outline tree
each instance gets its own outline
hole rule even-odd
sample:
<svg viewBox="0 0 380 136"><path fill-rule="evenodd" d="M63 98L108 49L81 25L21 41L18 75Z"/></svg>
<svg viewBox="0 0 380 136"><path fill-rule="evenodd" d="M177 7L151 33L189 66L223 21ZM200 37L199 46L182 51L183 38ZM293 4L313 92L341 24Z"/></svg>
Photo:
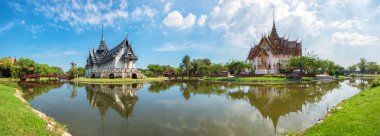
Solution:
<svg viewBox="0 0 380 136"><path fill-rule="evenodd" d="M51 68L53 72L52 73L59 75L64 75L64 70L63 72L62 68L54 66L51 67Z"/></svg>
<svg viewBox="0 0 380 136"><path fill-rule="evenodd" d="M224 71L227 71L228 69L225 65L221 64L212 64L210 67L210 73L214 74L218 74Z"/></svg>
<svg viewBox="0 0 380 136"><path fill-rule="evenodd" d="M365 58L361 58L358 64L358 66L360 70L361 73L365 73L366 72L367 64L367 60Z"/></svg>
<svg viewBox="0 0 380 136"><path fill-rule="evenodd" d="M191 59L190 61L191 58L187 55L185 55L182 60L182 63L180 65L181 69L188 74L190 80L191 65L190 62L191 64Z"/></svg>
<svg viewBox="0 0 380 136"><path fill-rule="evenodd" d="M83 67L78 67L77 70L76 70L79 77L83 77L85 74L85 68Z"/></svg>
<svg viewBox="0 0 380 136"><path fill-rule="evenodd" d="M354 64L350 66L347 68L349 71L356 71L356 70L358 66L357 64Z"/></svg>
<svg viewBox="0 0 380 136"><path fill-rule="evenodd" d="M369 73L374 74L376 72L380 71L380 66L376 63L378 62L369 61L371 62L367 62L366 66L368 67L366 68Z"/></svg>
<svg viewBox="0 0 380 136"><path fill-rule="evenodd" d="M163 73L163 67L158 64L150 64L147 66L149 71L150 71L155 75L153 76L157 76Z"/></svg>
<svg viewBox="0 0 380 136"><path fill-rule="evenodd" d="M36 63L34 62L35 61L27 58L21 58L17 60L16 65L18 65L20 67L20 71L21 75L23 75L35 73L35 71Z"/></svg>
<svg viewBox="0 0 380 136"><path fill-rule="evenodd" d="M233 60L231 61L226 63L226 65L231 74L237 74L246 69L250 69L251 67L252 66L244 61L239 61Z"/></svg>

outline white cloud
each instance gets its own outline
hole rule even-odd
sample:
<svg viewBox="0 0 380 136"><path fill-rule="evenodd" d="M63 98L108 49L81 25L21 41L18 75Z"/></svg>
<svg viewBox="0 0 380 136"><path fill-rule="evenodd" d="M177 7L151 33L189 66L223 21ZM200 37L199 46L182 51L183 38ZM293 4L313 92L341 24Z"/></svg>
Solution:
<svg viewBox="0 0 380 136"><path fill-rule="evenodd" d="M4 32L8 30L9 30L14 27L14 23L13 22L9 22L11 23L8 23L4 26L0 27L0 33Z"/></svg>
<svg viewBox="0 0 380 136"><path fill-rule="evenodd" d="M153 9L150 8L146 6L142 6L144 7L138 7L133 11L131 15L132 15L132 17L136 18L140 18L146 16L144 17L149 17L150 19L154 18L157 12Z"/></svg>
<svg viewBox="0 0 380 136"><path fill-rule="evenodd" d="M195 46L183 45L176 45L172 43L165 43L162 47L156 48L155 51L164 52L168 52L181 51L189 49L194 47Z"/></svg>
<svg viewBox="0 0 380 136"><path fill-rule="evenodd" d="M164 11L162 12L167 13L171 10L172 4L173 3L167 2L164 7Z"/></svg>
<svg viewBox="0 0 380 136"><path fill-rule="evenodd" d="M205 15L201 15L199 19L198 20L197 24L200 26L204 26L206 22L207 18L207 16Z"/></svg>
<svg viewBox="0 0 380 136"><path fill-rule="evenodd" d="M38 38L40 34L42 34L45 30L44 26L40 25L27 25L24 27L32 33L32 38L36 39Z"/></svg>
<svg viewBox="0 0 380 136"><path fill-rule="evenodd" d="M102 18L102 14L103 14L105 26L118 27L117 22L121 22L129 17L127 9L127 1L125 0L115 2L111 1L107 2L103 2L99 1L95 2L89 1L79 1L74 0L70 1L57 1L53 2L33 1L28 1L36 7L35 11L52 20L52 22L57 23L64 22L73 27L77 32L81 32L85 30L88 30L94 27L98 28L101 22Z"/></svg>
<svg viewBox="0 0 380 136"><path fill-rule="evenodd" d="M331 36L333 44L334 43L343 44L357 46L368 45L376 43L379 39L377 37L369 35L366 35L360 34L356 32L351 33L345 32L336 32Z"/></svg>
<svg viewBox="0 0 380 136"><path fill-rule="evenodd" d="M249 1L245 0L220 0L218 5L213 8L208 23L211 28L215 30L220 29L225 31L224 36L224 43L230 46L234 46L244 48L249 48L251 43L262 33L269 33L272 26L272 8L275 4L275 19L278 33L282 36L285 32L294 34L291 36L316 36L320 34L321 29L324 25L323 21L318 18L315 8L320 6L318 4L306 5L306 3L302 1L287 2L283 1L257 1L253 0Z"/></svg>
<svg viewBox="0 0 380 136"><path fill-rule="evenodd" d="M330 25L331 27L341 29L361 29L363 28L362 25L365 24L366 21L362 21L357 19L353 19L351 20L337 21L333 21Z"/></svg>
<svg viewBox="0 0 380 136"><path fill-rule="evenodd" d="M172 11L174 12L169 13L165 19L163 21L164 25L168 27L176 27L180 29L184 29L192 27L192 26L195 22L196 18L192 13L189 13L188 16L184 17L183 17L181 13L177 11Z"/></svg>

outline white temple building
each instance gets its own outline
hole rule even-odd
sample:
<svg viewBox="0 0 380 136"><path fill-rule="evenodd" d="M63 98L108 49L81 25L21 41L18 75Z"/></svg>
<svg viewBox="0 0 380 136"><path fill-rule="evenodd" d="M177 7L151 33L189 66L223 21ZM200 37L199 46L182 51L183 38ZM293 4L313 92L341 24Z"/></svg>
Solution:
<svg viewBox="0 0 380 136"><path fill-rule="evenodd" d="M129 41L127 37L119 44L115 47L111 49L108 48L104 40L103 31L102 32L101 40L98 49L94 49L90 50L87 59L87 63L85 67L86 69L85 77L98 78L146 78L141 72L136 69L136 64L135 64L138 59L133 50L132 46Z"/></svg>
<svg viewBox="0 0 380 136"><path fill-rule="evenodd" d="M285 36L281 37L277 34L277 31L275 25L274 16L274 12L273 14L273 26L270 34L266 36L264 34L261 38L260 42L256 45L250 49L247 59L253 66L255 70L255 74L274 74L279 73L279 69L281 66L283 61L295 56L301 56L302 54L302 40L301 42L297 42L297 40L293 41L289 41L289 38L285 38Z"/></svg>

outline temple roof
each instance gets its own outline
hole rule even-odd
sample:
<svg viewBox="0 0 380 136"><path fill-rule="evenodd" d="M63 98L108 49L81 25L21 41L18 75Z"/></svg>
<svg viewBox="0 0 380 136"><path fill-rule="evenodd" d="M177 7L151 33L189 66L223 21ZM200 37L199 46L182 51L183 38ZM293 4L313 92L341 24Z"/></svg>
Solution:
<svg viewBox="0 0 380 136"><path fill-rule="evenodd" d="M250 49L249 54L247 58L248 60L252 60L259 55L259 54L265 47L265 50L269 50L274 55L289 55L298 56L302 55L302 40L301 42L297 42L297 40L293 41L289 41L288 37L286 40L285 36L281 37L278 35L277 30L275 24L274 15L274 11L273 13L273 24L272 29L270 34L265 36L262 36L260 42L256 45Z"/></svg>
<svg viewBox="0 0 380 136"><path fill-rule="evenodd" d="M90 50L89 55L87 59L87 65L85 66L90 66L94 64L103 64L113 59L118 55L120 51L124 50L124 53L122 54L122 58L128 59L137 60L138 58L135 54L133 50L132 46L129 42L127 37L120 43L118 45L111 49L108 49L105 43L102 34L102 38L101 43L98 49L94 49Z"/></svg>

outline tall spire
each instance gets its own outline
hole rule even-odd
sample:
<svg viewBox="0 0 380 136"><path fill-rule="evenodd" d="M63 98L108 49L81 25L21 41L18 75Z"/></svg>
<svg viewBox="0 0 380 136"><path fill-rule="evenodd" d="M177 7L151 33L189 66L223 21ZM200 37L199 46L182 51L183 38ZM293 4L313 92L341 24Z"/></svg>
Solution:
<svg viewBox="0 0 380 136"><path fill-rule="evenodd" d="M275 14L274 10L275 8L273 4L273 28L275 28Z"/></svg>
<svg viewBox="0 0 380 136"><path fill-rule="evenodd" d="M105 43L104 39L103 26L104 28L103 23L103 15L102 17L102 34L100 44L98 50L98 51L102 51L107 50L107 47Z"/></svg>
<svg viewBox="0 0 380 136"><path fill-rule="evenodd" d="M102 17L102 34L101 41L104 41L103 28L104 20L103 19L103 15Z"/></svg>
<svg viewBox="0 0 380 136"><path fill-rule="evenodd" d="M279 38L278 33L277 35L277 31L275 25L275 7L273 4L273 25L272 30L270 34L271 37L275 38Z"/></svg>

